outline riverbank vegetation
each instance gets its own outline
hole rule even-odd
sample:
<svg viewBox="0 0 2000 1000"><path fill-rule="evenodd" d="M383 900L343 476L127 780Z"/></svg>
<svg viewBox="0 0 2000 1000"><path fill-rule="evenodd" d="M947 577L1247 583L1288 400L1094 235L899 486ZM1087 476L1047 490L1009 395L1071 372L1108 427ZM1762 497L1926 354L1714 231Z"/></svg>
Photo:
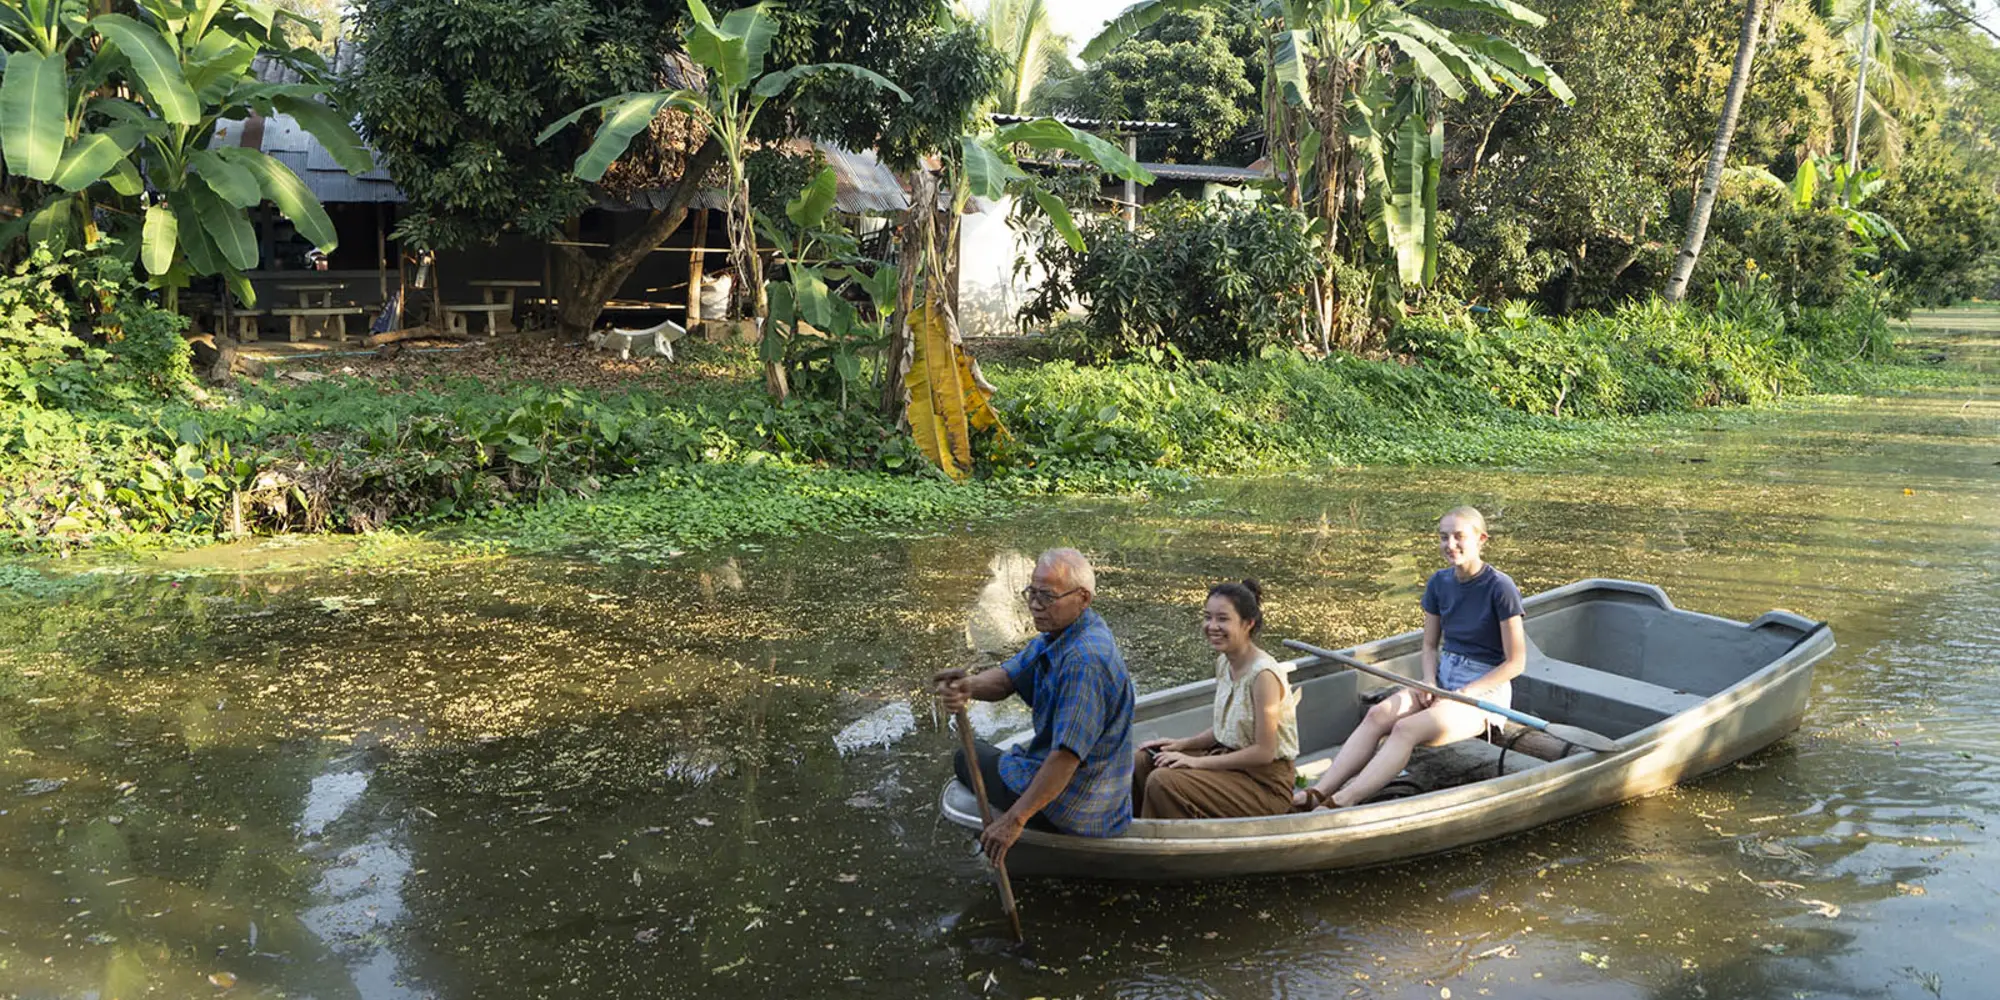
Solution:
<svg viewBox="0 0 2000 1000"><path fill-rule="evenodd" d="M1085 49L1093 65L1065 76L1062 57L1003 60L989 40L1019 33L824 4L664 15L616 4L487 3L496 16L469 25L451 4L357 3L351 39L365 59L344 78L270 28L227 28L265 9L222 0L217 45L286 62L308 85L240 83L226 102L160 109L90 100L91 73L125 73L115 59L81 73L77 26L44 16L48 44L10 58L8 87L73 91L69 118L19 101L5 106L0 275L0 547L45 552L282 532L367 532L400 525L496 536L536 547L658 554L770 534L897 527L995 510L1026 496L1171 490L1198 476L1370 462L1469 463L1542 460L1628 441L1702 411L1877 384L1926 385L1953 378L1895 347L1895 323L1912 310L2000 292L2000 130L2000 49L1947 2L1884 3L1875 15L1792 0L1582 2L1289 5L1265 23L1228 4L1154 3L1126 12ZM333 101L354 109L408 203L397 235L411 250L460 250L507 231L554 238L588 206L644 180L670 197L599 258L564 243L558 331L573 341L635 263L676 228L711 167L729 179L725 209L741 301L723 340L761 330L761 345L682 342L680 361L628 363L611 383L567 378L544 341L498 339L456 355L287 364L284 370L197 384L175 290L206 280L227 296L258 257L237 216L272 190L294 219L318 218L281 175L260 188L189 136L160 192L115 154L176 116L285 108L322 125L355 168L364 158ZM1002 90L1008 107L1131 118L1192 115L1202 95L1224 104L1144 156L1262 161L1225 196L1152 198L1129 224L1101 182L1153 178L1115 144L1048 118L997 126L987 115ZM973 203L1013 207L1030 299L1008 351L968 350L956 326L958 221ZM913 210L894 218L892 251L838 211L836 172L793 139L840 140L900 169ZM123 83L158 98L211 70L187 52ZM88 22L132 42L181 23L149 9ZM476 121L439 93L411 105L404 82L437 78L481 98ZM515 74L549 57L543 45L589 50L574 74ZM710 68L691 90L653 72L658 51ZM659 134L693 122L709 137L665 157ZM510 172L472 170L501 149Z"/></svg>
<svg viewBox="0 0 2000 1000"><path fill-rule="evenodd" d="M1191 362L1163 352L1117 361L1037 357L994 360L989 370L1005 432L979 438L976 477L949 482L875 409L800 396L779 404L761 390L753 348L692 344L673 370L652 361L621 366L637 376L597 387L546 384L534 363L466 370L459 354L311 361L217 390L191 378L175 318L152 305L118 267L81 255L62 265L44 258L7 282L0 304L16 362L0 375L0 529L10 550L57 551L279 532L360 532L398 525L441 528L533 546L642 557L796 531L897 530L997 511L1026 496L1173 490L1197 475L1371 462L1478 464L1548 459L1642 439L1676 414L1858 384L1897 367L1887 334L1830 315L1783 323L1780 312L1748 310L1743 318L1648 302L1607 314L1549 320L1517 307L1482 315L1416 316L1395 328L1380 356L1312 358L1275 347L1252 359ZM36 290L71 282L91 291L105 348L89 348Z"/></svg>

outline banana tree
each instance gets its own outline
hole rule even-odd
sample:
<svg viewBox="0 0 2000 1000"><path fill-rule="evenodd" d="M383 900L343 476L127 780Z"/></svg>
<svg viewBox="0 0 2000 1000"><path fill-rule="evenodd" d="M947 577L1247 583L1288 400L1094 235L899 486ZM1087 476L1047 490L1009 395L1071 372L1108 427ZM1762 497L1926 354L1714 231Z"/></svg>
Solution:
<svg viewBox="0 0 2000 1000"><path fill-rule="evenodd" d="M863 356L881 351L885 338L884 327L895 315L900 270L892 263L869 266L856 259L857 246L852 236L830 221L836 200L837 178L831 167L825 168L784 207L789 228L759 212L758 228L787 271L785 279L768 283L767 335L760 345L766 361L784 365L790 385L799 392L829 385L841 409L847 409L852 388L861 382ZM874 318L867 319L835 290L849 280L866 293L874 306Z"/></svg>
<svg viewBox="0 0 2000 1000"><path fill-rule="evenodd" d="M1502 86L1525 95L1539 87L1568 104L1574 97L1557 72L1529 50L1494 34L1447 26L1425 16L1429 11L1470 12L1505 25L1540 27L1547 19L1513 0L1250 0L1267 27L1265 93L1269 149L1286 202L1306 210L1321 233L1327 260L1316 293L1322 342L1331 336L1336 310L1333 262L1341 247L1340 219L1350 203L1358 200L1379 243L1395 261L1404 286L1419 287L1435 274L1435 188L1442 138L1432 91L1450 101L1464 98L1470 86L1494 95ZM1094 60L1172 11L1246 0L1142 0L1106 26L1081 52L1085 60ZM1358 191L1349 188L1358 154L1366 181Z"/></svg>
<svg viewBox="0 0 2000 1000"><path fill-rule="evenodd" d="M948 282L957 271L958 223L973 195L993 201L1009 197L1039 213L1074 250L1083 251L1086 244L1069 208L1043 178L1022 168L1020 157L1052 158L1105 175L1149 185L1154 177L1113 144L1047 117L961 135L955 157L945 157L949 209L939 213L940 183L929 171L919 170L912 186L912 206L901 237L905 263L898 295L898 319L890 338L883 401L884 412L906 420L920 449L950 477L963 477L972 466L971 431L983 429L1004 433L991 406L992 390L963 348Z"/></svg>
<svg viewBox="0 0 2000 1000"><path fill-rule="evenodd" d="M242 273L258 266L258 244L246 211L268 199L322 251L338 245L334 227L319 202L288 167L258 150L212 146L217 120L285 113L314 135L343 168L358 174L372 168L372 159L345 117L320 101L326 90L317 84L264 84L250 71L253 60L267 52L315 74L326 70L318 55L285 41L287 22L297 22L317 34L317 25L261 0L141 0L134 13L83 14L82 5L54 0L0 0L0 42L8 47L4 79L0 79L0 145L9 193L20 199L23 215L0 230L0 244L25 234L33 244L62 239L87 246L98 242L100 216L111 220L125 253L136 252L153 285L173 294L194 276L221 275L241 302L254 305L254 292Z"/></svg>
<svg viewBox="0 0 2000 1000"><path fill-rule="evenodd" d="M1832 191L1831 201L1824 209L1842 220L1857 241L1854 252L1866 258L1878 257L1884 240L1907 252L1909 245L1900 230L1886 217L1859 207L1886 184L1881 169L1872 167L1850 172L1846 163L1829 155L1802 159L1792 181L1788 184L1763 167L1729 168L1725 173L1776 192L1795 211L1812 211L1822 191Z"/></svg>
<svg viewBox="0 0 2000 1000"><path fill-rule="evenodd" d="M537 138L542 143L595 109L602 117L593 141L577 158L572 172L583 180L596 182L661 111L670 110L693 116L722 148L729 193L727 212L731 259L753 315L762 320L767 311L761 259L756 247L755 224L744 161L756 142L752 132L766 103L802 79L825 73L845 73L909 101L909 95L894 83L864 67L840 62L800 65L766 73L763 67L777 29L769 2L730 11L718 22L701 0L687 0L694 22L684 35L685 51L706 77L699 87L622 94L578 108L549 125ZM782 358L783 344L765 350L765 376L770 394L782 400L790 394L783 363L771 360L774 351Z"/></svg>

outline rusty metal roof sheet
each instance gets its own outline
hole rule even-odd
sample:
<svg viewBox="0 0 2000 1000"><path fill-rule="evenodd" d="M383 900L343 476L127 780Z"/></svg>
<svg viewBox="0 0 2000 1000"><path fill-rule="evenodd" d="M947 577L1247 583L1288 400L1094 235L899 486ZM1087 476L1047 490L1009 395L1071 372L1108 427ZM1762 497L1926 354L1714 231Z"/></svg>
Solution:
<svg viewBox="0 0 2000 1000"><path fill-rule="evenodd" d="M329 152L290 116L279 114L266 118L252 118L240 121L221 119L216 122L213 146L233 145L259 149L291 168L322 203L399 203L407 200L385 170L378 166L359 176L350 175L335 162Z"/></svg>

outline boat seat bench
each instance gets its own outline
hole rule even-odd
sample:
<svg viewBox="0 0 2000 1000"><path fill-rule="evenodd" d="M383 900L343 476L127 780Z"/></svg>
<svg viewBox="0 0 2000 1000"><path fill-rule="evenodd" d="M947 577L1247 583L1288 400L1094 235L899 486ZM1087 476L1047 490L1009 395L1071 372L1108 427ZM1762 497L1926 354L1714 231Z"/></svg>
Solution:
<svg viewBox="0 0 2000 1000"><path fill-rule="evenodd" d="M1636 731L1706 701L1704 696L1549 657L1531 646L1523 675L1515 680L1513 704L1516 709L1556 721L1580 725L1615 735Z"/></svg>

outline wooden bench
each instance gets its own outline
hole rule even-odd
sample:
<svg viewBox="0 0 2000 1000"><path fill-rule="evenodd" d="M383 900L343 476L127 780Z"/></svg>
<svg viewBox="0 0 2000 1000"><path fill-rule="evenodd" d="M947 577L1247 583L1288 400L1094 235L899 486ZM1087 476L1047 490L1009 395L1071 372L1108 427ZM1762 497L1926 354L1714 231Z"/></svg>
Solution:
<svg viewBox="0 0 2000 1000"><path fill-rule="evenodd" d="M446 325L448 333L469 334L468 313L484 313L486 318L485 333L491 335L501 332L502 323L511 330L512 303L449 304L441 306L447 317Z"/></svg>
<svg viewBox="0 0 2000 1000"><path fill-rule="evenodd" d="M236 326L235 337L239 342L250 342L259 339L259 318L270 314L266 309L232 309L228 315ZM216 331L222 331L224 324L223 320L224 314L218 309L212 311Z"/></svg>
<svg viewBox="0 0 2000 1000"><path fill-rule="evenodd" d="M345 320L348 315L365 315L370 311L364 306L330 306L326 307L294 307L274 308L269 311L272 315L289 317L289 340L293 342L301 341L307 338L309 318L330 319L336 340L345 341L347 337Z"/></svg>

